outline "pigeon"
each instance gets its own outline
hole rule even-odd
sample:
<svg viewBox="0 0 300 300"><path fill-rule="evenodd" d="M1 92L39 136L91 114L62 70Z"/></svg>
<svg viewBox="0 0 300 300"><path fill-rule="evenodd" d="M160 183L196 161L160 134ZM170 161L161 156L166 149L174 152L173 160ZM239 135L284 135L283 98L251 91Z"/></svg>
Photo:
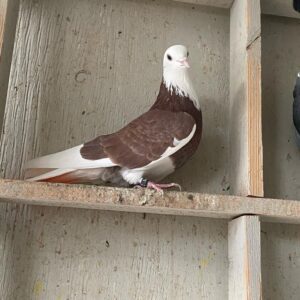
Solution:
<svg viewBox="0 0 300 300"><path fill-rule="evenodd" d="M296 11L300 12L300 0L293 0L293 6Z"/></svg>
<svg viewBox="0 0 300 300"><path fill-rule="evenodd" d="M168 188L177 187L181 188L177 183L158 183L163 179L182 166L196 151L200 142L202 134L202 114L198 98L189 76L188 50L184 45L175 45L168 48L163 57L163 77L160 85L160 89L156 100L149 110L118 131L111 134L98 136L92 140L78 146L59 152L34 159L27 163L25 173L25 180L61 183L85 183L96 184L100 182L108 183L119 186L131 186L147 188L161 191Z"/></svg>
<svg viewBox="0 0 300 300"><path fill-rule="evenodd" d="M296 82L293 93L294 100L293 103L293 122L296 130L295 135L296 133L296 143L299 148L300 148L300 71L297 76Z"/></svg>

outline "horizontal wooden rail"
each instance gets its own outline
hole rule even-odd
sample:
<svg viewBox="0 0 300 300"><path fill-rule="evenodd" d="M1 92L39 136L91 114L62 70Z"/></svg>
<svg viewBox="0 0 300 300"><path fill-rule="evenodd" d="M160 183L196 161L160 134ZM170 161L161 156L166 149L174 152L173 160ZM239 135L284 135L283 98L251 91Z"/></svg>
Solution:
<svg viewBox="0 0 300 300"><path fill-rule="evenodd" d="M33 183L24 181L10 180L0 180L0 197L1 201L36 205L55 206L120 211L150 213L180 215L216 218L232 219L242 215L256 215L261 216L262 221L280 222L300 224L300 201L254 198L235 196L206 194L182 192L165 192L164 196L151 190L137 189L130 189L103 187L88 185L73 185L42 183Z"/></svg>

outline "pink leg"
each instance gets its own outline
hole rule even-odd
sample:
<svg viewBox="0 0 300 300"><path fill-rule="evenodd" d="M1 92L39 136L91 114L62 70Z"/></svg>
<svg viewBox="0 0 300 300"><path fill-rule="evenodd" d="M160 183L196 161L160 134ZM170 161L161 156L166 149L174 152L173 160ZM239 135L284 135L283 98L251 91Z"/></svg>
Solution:
<svg viewBox="0 0 300 300"><path fill-rule="evenodd" d="M157 191L162 192L164 188L165 189L166 189L170 188L175 187L179 189L181 192L181 186L178 184L174 183L164 184L160 184L149 181L148 180L147 187L147 188L154 189Z"/></svg>

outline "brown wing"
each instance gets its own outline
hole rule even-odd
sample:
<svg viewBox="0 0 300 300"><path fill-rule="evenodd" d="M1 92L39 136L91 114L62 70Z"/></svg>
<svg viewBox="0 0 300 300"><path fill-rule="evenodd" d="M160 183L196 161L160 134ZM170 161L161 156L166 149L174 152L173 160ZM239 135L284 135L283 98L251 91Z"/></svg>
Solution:
<svg viewBox="0 0 300 300"><path fill-rule="evenodd" d="M168 147L173 147L174 138L179 141L189 136L195 124L194 118L190 115L184 112L173 112L153 109L144 114L130 123L118 132L108 135L98 137L91 141L84 144L80 151L83 158L91 160L95 160L109 157L115 164L132 169L142 167L160 158L162 154L166 151Z"/></svg>

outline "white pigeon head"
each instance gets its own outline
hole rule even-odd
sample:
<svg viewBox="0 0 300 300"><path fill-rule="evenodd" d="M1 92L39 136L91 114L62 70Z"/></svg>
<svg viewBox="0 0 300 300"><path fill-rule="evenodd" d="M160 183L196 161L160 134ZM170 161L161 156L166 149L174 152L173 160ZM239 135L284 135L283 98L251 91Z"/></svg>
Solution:
<svg viewBox="0 0 300 300"><path fill-rule="evenodd" d="M163 81L166 87L171 94L174 92L178 95L183 97L187 97L192 100L195 106L199 109L199 103L198 98L188 74L190 66L188 60L189 53L186 47L182 45L175 45L168 48L164 54L163 63Z"/></svg>
<svg viewBox="0 0 300 300"><path fill-rule="evenodd" d="M187 60L189 55L189 53L186 47L182 45L176 45L169 47L166 51L164 55L163 66L164 68L177 69L188 68L190 67Z"/></svg>

